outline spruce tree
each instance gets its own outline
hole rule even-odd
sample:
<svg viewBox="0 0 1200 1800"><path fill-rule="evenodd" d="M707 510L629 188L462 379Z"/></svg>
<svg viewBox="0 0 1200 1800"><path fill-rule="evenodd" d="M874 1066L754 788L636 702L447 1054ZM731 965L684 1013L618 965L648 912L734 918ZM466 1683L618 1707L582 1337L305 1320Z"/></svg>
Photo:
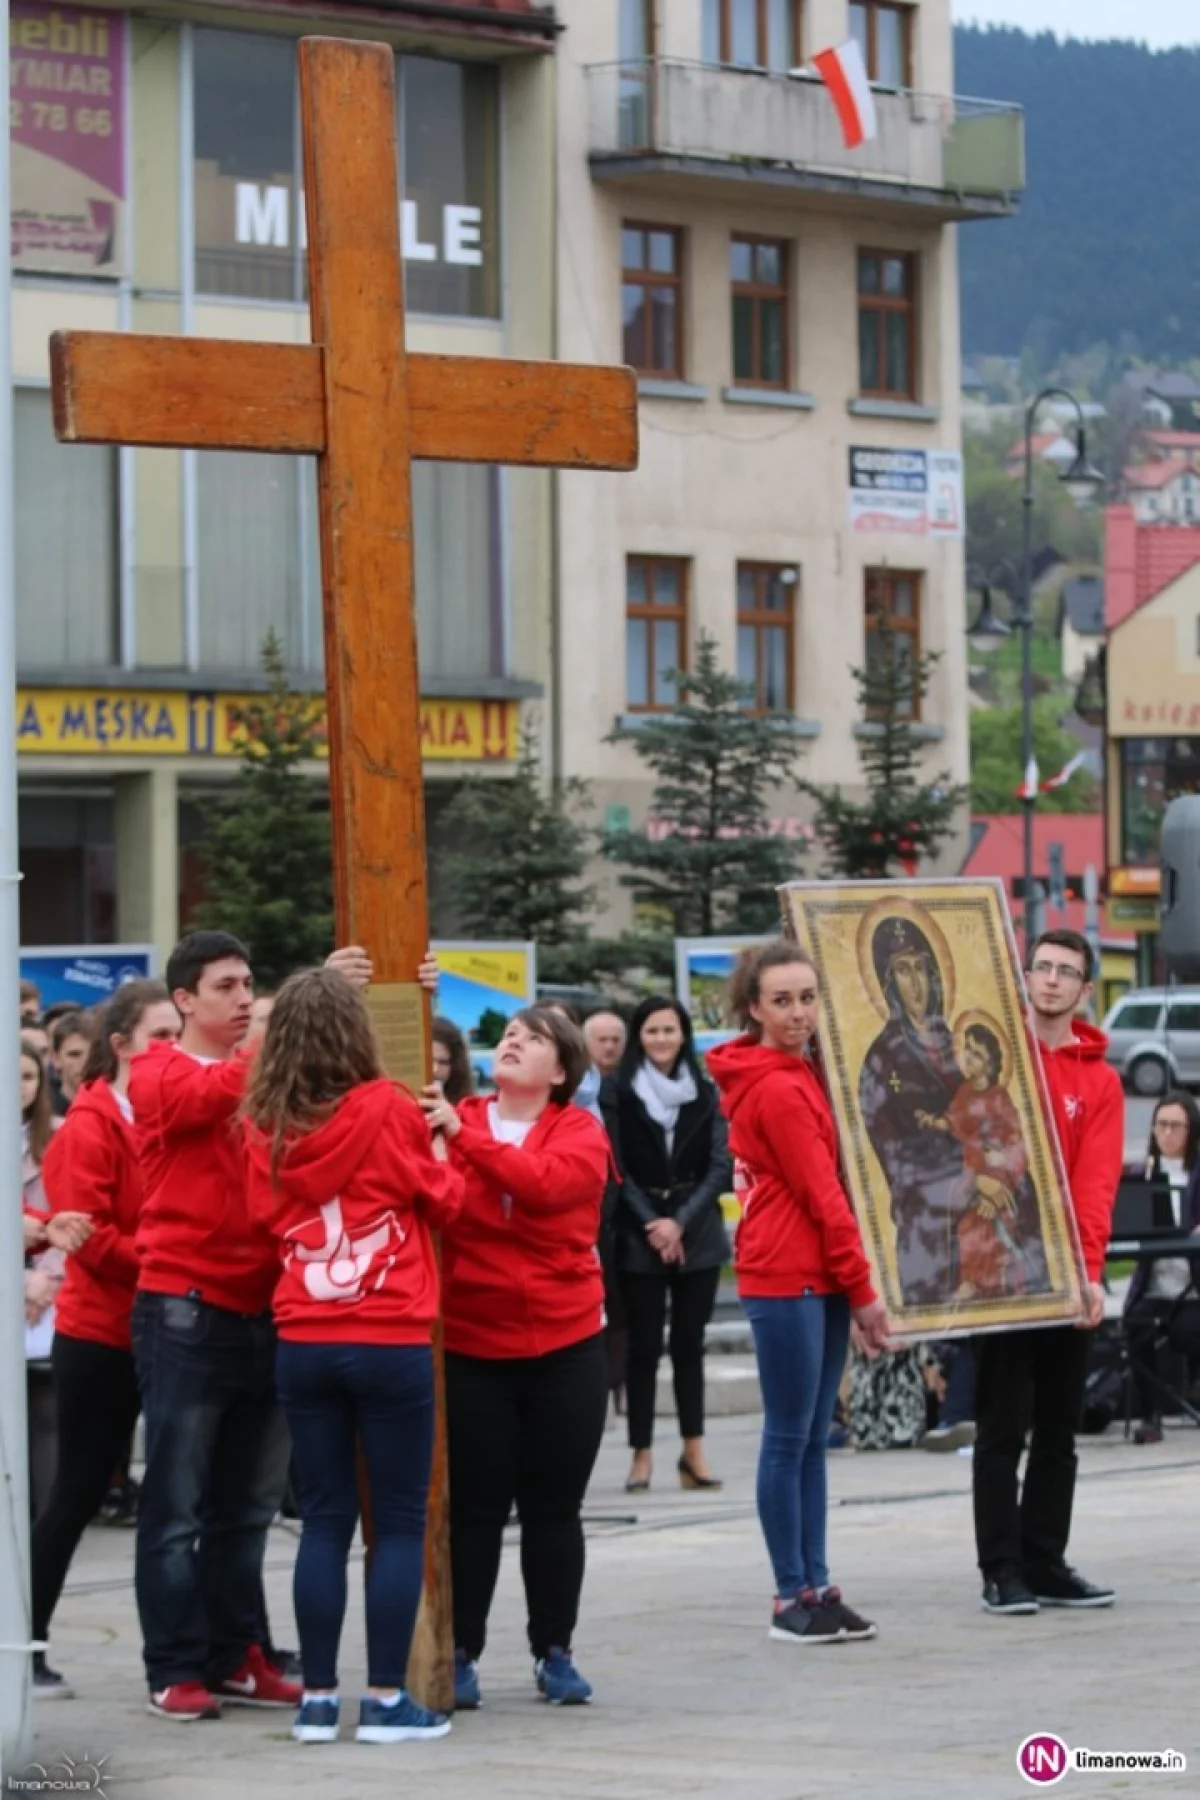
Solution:
<svg viewBox="0 0 1200 1800"><path fill-rule="evenodd" d="M955 833L955 815L968 799L968 790L944 772L929 783L922 770L918 744L909 724L927 691L937 658L929 654L913 658L893 633L878 633L865 667L852 669L865 731L859 736L858 751L866 799L851 800L838 785L803 784L816 803L814 830L828 856L822 874L856 880L915 873L920 858L933 856Z"/></svg>
<svg viewBox="0 0 1200 1800"><path fill-rule="evenodd" d="M325 733L323 697L296 693L289 688L281 643L272 631L263 642L262 663L269 684L266 692L236 710L236 748L241 764L233 794L206 804L201 854L207 899L194 915L191 926L228 930L245 942L258 984L272 989L295 969L320 963L333 946L333 921L330 825L325 792L301 767L321 754Z"/></svg>
<svg viewBox="0 0 1200 1800"><path fill-rule="evenodd" d="M539 976L552 981L586 980L602 954L588 940L586 919L596 895L582 880L594 843L594 833L585 818L590 802L586 784L575 778L548 788L542 778L537 742L532 734L522 733L518 762L509 780L468 777L443 814L438 833L444 856L440 872L462 935L467 938L533 940L537 943Z"/></svg>
<svg viewBox="0 0 1200 1800"><path fill-rule="evenodd" d="M627 870L620 878L640 902L660 914L673 935L755 934L779 929L778 885L800 874L798 845L772 830L770 808L773 796L792 781L797 746L784 721L756 715L746 708L753 690L719 667L715 639L701 635L694 668L675 676L677 702L671 715L648 714L633 728L617 728L607 742L629 741L656 777L647 825L608 836L605 853Z"/></svg>

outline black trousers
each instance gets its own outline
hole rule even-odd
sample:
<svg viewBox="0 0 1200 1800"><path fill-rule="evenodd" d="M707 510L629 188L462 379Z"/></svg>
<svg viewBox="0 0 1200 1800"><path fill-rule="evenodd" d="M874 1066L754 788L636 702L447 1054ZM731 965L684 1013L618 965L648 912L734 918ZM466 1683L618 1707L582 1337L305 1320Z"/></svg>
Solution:
<svg viewBox="0 0 1200 1800"><path fill-rule="evenodd" d="M1012 1569L1034 1574L1055 1569L1063 1564L1070 1532L1076 1474L1075 1434L1080 1418L1090 1350L1090 1333L1071 1326L1000 1333L979 1339L973 1471L975 1525L979 1567L987 1577ZM1023 1490L1018 1496L1019 1462L1031 1424L1032 1433Z"/></svg>
<svg viewBox="0 0 1200 1800"><path fill-rule="evenodd" d="M131 1351L56 1333L52 1350L59 1450L56 1476L49 1496L35 1523L32 1540L32 1607L34 1639L45 1639L79 1540L103 1501L123 1450L128 1444L141 1406Z"/></svg>
<svg viewBox="0 0 1200 1800"><path fill-rule="evenodd" d="M455 1643L473 1661L484 1651L487 1621L499 1570L504 1529L515 1501L521 1526L521 1566L527 1601L529 1643L536 1659L553 1647L571 1649L586 1562L580 1510L604 1432L608 1402L608 1371L603 1332L582 1341L538 1358L494 1360L449 1353L445 1357L449 1469L452 1579Z"/></svg>
<svg viewBox="0 0 1200 1800"><path fill-rule="evenodd" d="M645 1274L625 1272L621 1275L629 1338L627 1374L629 1445L636 1451L650 1449L653 1439L658 1366L662 1353L668 1294L671 1308L669 1345L680 1434L686 1440L704 1434L704 1333L713 1311L720 1277L720 1268L695 1270L664 1265L663 1270Z"/></svg>

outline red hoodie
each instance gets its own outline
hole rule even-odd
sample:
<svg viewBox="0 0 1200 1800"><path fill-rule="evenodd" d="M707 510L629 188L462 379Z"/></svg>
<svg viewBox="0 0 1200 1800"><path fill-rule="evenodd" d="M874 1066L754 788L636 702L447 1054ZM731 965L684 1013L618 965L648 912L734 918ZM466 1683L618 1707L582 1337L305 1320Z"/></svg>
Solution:
<svg viewBox="0 0 1200 1800"><path fill-rule="evenodd" d="M131 1062L130 1092L146 1191L136 1239L140 1265L139 1289L157 1294L193 1297L236 1313L250 1315L268 1311L278 1272L278 1252L273 1236L249 1220L245 1192L247 1168L243 1138L235 1116L243 1095L251 1053L242 1052L231 1060L205 1063L175 1045L156 1042Z"/></svg>
<svg viewBox="0 0 1200 1800"><path fill-rule="evenodd" d="M249 1170L248 1199L251 1218L277 1238L284 1267L274 1294L274 1315L281 1339L313 1343L428 1344L438 1309L438 1271L430 1228L445 1228L461 1210L463 1194L462 1176L433 1157L428 1127L417 1104L391 1082L383 1078L354 1087L320 1127L290 1139L276 1176L271 1176L271 1141L248 1125Z"/></svg>
<svg viewBox="0 0 1200 1800"><path fill-rule="evenodd" d="M1040 1047L1088 1278L1095 1283L1101 1280L1111 1228L1112 1211L1123 1165L1125 1120L1122 1086L1117 1073L1105 1060L1108 1041L1104 1033L1079 1018L1073 1022L1073 1039L1059 1049Z"/></svg>
<svg viewBox="0 0 1200 1800"><path fill-rule="evenodd" d="M601 1207L610 1167L610 1151L604 1128L583 1108L549 1104L521 1147L494 1139L488 1121L489 1098L478 1096L466 1099L457 1110L463 1125L450 1145L452 1161L466 1176L466 1196L462 1213L444 1239L445 1343L449 1351L487 1359L529 1358L564 1348L600 1332L604 1323L603 1277L597 1252Z"/></svg>
<svg viewBox="0 0 1200 1800"><path fill-rule="evenodd" d="M95 1229L85 1244L66 1259L65 1279L56 1299L56 1329L65 1335L122 1349L130 1348L130 1320L139 1270L134 1238L143 1197L143 1178L137 1155L134 1127L124 1116L108 1082L100 1080L81 1085L62 1124L50 1141L41 1171L52 1214L75 1210L90 1215Z"/></svg>
<svg viewBox="0 0 1200 1800"><path fill-rule="evenodd" d="M706 1059L731 1125L730 1147L750 1180L736 1237L735 1262L740 1294L747 1298L789 1298L810 1290L818 1294L846 1293L853 1308L870 1304L876 1297L859 1229L839 1178L837 1141L831 1109L819 1079L807 1059L775 1051L745 1036L710 1050Z"/></svg>

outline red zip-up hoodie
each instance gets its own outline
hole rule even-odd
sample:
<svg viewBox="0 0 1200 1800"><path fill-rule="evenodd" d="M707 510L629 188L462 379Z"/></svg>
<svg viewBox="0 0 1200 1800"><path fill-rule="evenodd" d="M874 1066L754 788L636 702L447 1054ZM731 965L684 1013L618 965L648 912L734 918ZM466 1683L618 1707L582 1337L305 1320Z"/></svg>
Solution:
<svg viewBox="0 0 1200 1800"><path fill-rule="evenodd" d="M134 1240L144 1191L133 1126L124 1116L108 1082L99 1079L80 1087L62 1124L52 1137L41 1171L52 1214L72 1210L90 1215L94 1230L85 1244L66 1258L65 1279L56 1300L56 1330L67 1336L122 1349L130 1348L130 1322L139 1269Z"/></svg>
<svg viewBox="0 0 1200 1800"><path fill-rule="evenodd" d="M271 1141L247 1125L249 1165L248 1201L252 1219L276 1237L284 1266L274 1293L273 1310L280 1338L300 1342L404 1345L428 1343L438 1308L438 1272L430 1228L445 1228L461 1210L463 1177L433 1156L428 1126L417 1104L391 1082L382 1078L353 1088L321 1126L289 1139L276 1176L271 1174Z"/></svg>
<svg viewBox="0 0 1200 1800"><path fill-rule="evenodd" d="M247 1164L243 1136L235 1116L243 1095L252 1052L241 1052L231 1060L205 1063L176 1046L157 1042L132 1061L129 1091L146 1191L135 1242L140 1263L139 1289L157 1294L193 1297L241 1315L267 1312L278 1275L278 1250L273 1236L250 1221L246 1201Z"/></svg>
<svg viewBox="0 0 1200 1800"><path fill-rule="evenodd" d="M730 1149L744 1168L749 1182L735 1244L735 1265L740 1293L746 1298L787 1298L801 1295L807 1288L817 1294L846 1293L853 1308L870 1304L876 1297L859 1229L839 1178L837 1142L831 1110L820 1080L806 1059L776 1051L744 1036L710 1050L706 1059L730 1124Z"/></svg>
<svg viewBox="0 0 1200 1800"><path fill-rule="evenodd" d="M1105 1059L1108 1041L1104 1033L1081 1019L1074 1020L1072 1040L1058 1049L1040 1047L1088 1279L1094 1283L1101 1281L1117 1188L1122 1174L1124 1147L1124 1101L1120 1078Z"/></svg>
<svg viewBox="0 0 1200 1800"><path fill-rule="evenodd" d="M495 1140L488 1121L489 1099L475 1095L460 1104L461 1129L449 1146L453 1163L465 1176L465 1204L443 1241L445 1348L478 1358L503 1359L541 1356L599 1333L604 1323L603 1279L597 1249L601 1207L610 1168L610 1147L603 1127L583 1108L549 1104L521 1146Z"/></svg>

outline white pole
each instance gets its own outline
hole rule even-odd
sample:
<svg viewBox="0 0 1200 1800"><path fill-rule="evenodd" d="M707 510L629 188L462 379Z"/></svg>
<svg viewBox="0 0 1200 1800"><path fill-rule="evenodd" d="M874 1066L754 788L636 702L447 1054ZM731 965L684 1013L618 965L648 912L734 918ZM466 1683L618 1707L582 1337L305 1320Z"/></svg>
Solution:
<svg viewBox="0 0 1200 1800"><path fill-rule="evenodd" d="M32 1752L28 1647L30 1636L29 1514L24 1344L23 1241L21 1218L18 997L19 932L16 739L15 732L16 648L13 548L13 506L10 191L9 133L6 126L0 133L0 1771L21 1771ZM0 69L9 70L9 7L0 7Z"/></svg>

